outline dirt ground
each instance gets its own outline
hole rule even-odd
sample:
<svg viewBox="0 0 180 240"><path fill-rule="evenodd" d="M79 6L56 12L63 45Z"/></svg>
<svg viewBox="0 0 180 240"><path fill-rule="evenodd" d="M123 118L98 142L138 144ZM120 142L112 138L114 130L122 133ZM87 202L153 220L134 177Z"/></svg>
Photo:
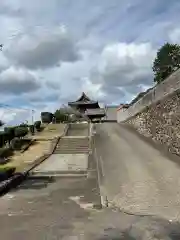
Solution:
<svg viewBox="0 0 180 240"><path fill-rule="evenodd" d="M49 124L43 131L29 138L36 139L36 140L26 151L22 153L18 151L14 152L14 154L9 158L10 160L9 162L0 166L0 168L9 167L15 167L17 172L18 171L23 171L27 166L31 165L40 157L47 153L49 153L51 145L52 139L63 134L64 129L66 125L64 124Z"/></svg>
<svg viewBox="0 0 180 240"><path fill-rule="evenodd" d="M14 152L16 153L10 158L10 162L6 164L6 167L15 167L16 169L16 171L21 171L26 167L29 165L30 165L40 157L46 153L48 153L51 145L51 141L35 141L26 151L22 153L18 152Z"/></svg>
<svg viewBox="0 0 180 240"><path fill-rule="evenodd" d="M31 136L32 139L47 140L47 139L50 140L58 136L62 135L62 133L63 133L66 126L66 124L50 124L41 132L37 133L33 136Z"/></svg>

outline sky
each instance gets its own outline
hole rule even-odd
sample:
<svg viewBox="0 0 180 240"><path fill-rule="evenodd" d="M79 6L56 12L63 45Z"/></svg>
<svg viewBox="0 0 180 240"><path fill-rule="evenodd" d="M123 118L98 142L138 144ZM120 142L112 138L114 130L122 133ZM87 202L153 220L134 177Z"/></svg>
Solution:
<svg viewBox="0 0 180 240"><path fill-rule="evenodd" d="M0 92L1 96L0 107L0 119L9 124L32 119L32 108L34 112L34 118L38 119L41 111L53 111L69 101L75 101L83 91L91 98L105 104L113 104L128 103L140 92L153 85L153 78L152 65L157 51L165 42L180 43L180 0L174 0L110 0L38 0L34 1L24 0L0 0L0 21L1 25L0 42L4 45L3 50L0 54Z"/></svg>

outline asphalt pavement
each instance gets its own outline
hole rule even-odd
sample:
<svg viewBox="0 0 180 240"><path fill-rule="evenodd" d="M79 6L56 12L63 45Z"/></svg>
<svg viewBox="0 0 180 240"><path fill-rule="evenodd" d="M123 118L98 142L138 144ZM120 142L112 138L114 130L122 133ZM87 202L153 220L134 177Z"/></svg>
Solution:
<svg viewBox="0 0 180 240"><path fill-rule="evenodd" d="M31 176L17 188L0 198L0 216L1 238L8 240L20 239L35 240L60 240L148 240L180 240L179 207L179 182L180 171L179 166L150 145L145 142L132 132L116 124L104 123L97 125L97 134L95 137L95 143L96 151L92 151L92 155L88 156L88 165L86 156L80 158L76 155L73 162L73 156L60 157L50 158L36 169L36 175ZM61 176L62 171L66 171L69 168L74 171L87 169L87 176L65 177ZM101 208L100 199L100 190L104 191L108 198L109 207ZM75 166L77 163L78 169Z"/></svg>
<svg viewBox="0 0 180 240"><path fill-rule="evenodd" d="M172 160L171 158L163 153L141 138L134 132L117 123L106 123L102 124L96 125L96 130L95 143L96 153L99 163L101 175L101 188L103 192L102 194L107 197L110 206L114 206L128 213L140 215L153 215L164 219L178 221L180 220L180 165Z"/></svg>

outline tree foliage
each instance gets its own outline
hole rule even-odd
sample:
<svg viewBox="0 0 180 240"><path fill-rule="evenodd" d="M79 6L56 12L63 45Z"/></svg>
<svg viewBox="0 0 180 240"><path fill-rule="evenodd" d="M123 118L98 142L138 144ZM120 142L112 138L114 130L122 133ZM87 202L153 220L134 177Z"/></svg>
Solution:
<svg viewBox="0 0 180 240"><path fill-rule="evenodd" d="M4 123L1 119L0 122L0 127L4 125Z"/></svg>
<svg viewBox="0 0 180 240"><path fill-rule="evenodd" d="M15 128L15 133L14 131L15 137L20 138L21 138L27 135L28 131L28 128L27 127L23 127L19 126Z"/></svg>
<svg viewBox="0 0 180 240"><path fill-rule="evenodd" d="M41 129L41 121L36 121L34 124L35 129L38 131L42 130Z"/></svg>
<svg viewBox="0 0 180 240"><path fill-rule="evenodd" d="M172 73L180 67L180 46L176 44L165 43L159 50L158 49L157 55L154 61L153 66L154 78L154 82L159 83L163 81Z"/></svg>
<svg viewBox="0 0 180 240"><path fill-rule="evenodd" d="M29 133L30 131L31 135L34 135L35 131L35 126L33 125L29 125Z"/></svg>
<svg viewBox="0 0 180 240"><path fill-rule="evenodd" d="M50 112L41 112L41 119L42 123L51 123L53 118L53 114Z"/></svg>
<svg viewBox="0 0 180 240"><path fill-rule="evenodd" d="M11 140L15 137L15 127L5 127L4 130L4 134L5 132L4 136L6 140L4 141L8 141L10 145Z"/></svg>
<svg viewBox="0 0 180 240"><path fill-rule="evenodd" d="M62 111L59 109L55 111L54 115L56 122L59 122L57 123L61 122L68 121L68 117L69 119L68 115L69 114L67 114L63 111Z"/></svg>

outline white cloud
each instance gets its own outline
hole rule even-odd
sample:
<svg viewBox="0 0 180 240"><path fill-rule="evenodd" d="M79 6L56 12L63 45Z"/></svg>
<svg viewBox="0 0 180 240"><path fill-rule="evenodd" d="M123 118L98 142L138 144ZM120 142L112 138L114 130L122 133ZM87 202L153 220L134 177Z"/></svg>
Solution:
<svg viewBox="0 0 180 240"><path fill-rule="evenodd" d="M39 69L37 68L43 69L52 67L56 66L60 62L74 62L79 58L78 51L76 47L75 43L68 32L65 26L54 27L56 28L45 29L40 27L34 28L31 32L27 32L20 34L15 37L13 41L5 52L6 56L8 57L10 61L18 66L23 66L27 68L34 69Z"/></svg>
<svg viewBox="0 0 180 240"><path fill-rule="evenodd" d="M28 71L27 70L18 68L11 67L1 72L0 77L0 92L4 94L8 93L15 94L22 94L22 93L34 91L40 88L40 84L39 84L37 79L36 79L35 75Z"/></svg>
<svg viewBox="0 0 180 240"><path fill-rule="evenodd" d="M171 30L169 34L169 38L171 42L176 44L180 44L180 28L176 28L172 30Z"/></svg>
<svg viewBox="0 0 180 240"><path fill-rule="evenodd" d="M11 108L2 108L4 107L0 108L0 119L5 123L3 127L13 125L17 125L21 123L27 121L25 120L29 120L29 123L32 116L32 111L30 110Z"/></svg>
<svg viewBox="0 0 180 240"><path fill-rule="evenodd" d="M79 88L80 92L85 92L91 97L94 99L100 99L104 97L105 95L101 88L102 88L102 84L99 83L95 84L97 83L93 83L87 78L83 78L81 79L82 83L81 88L80 90Z"/></svg>
<svg viewBox="0 0 180 240"><path fill-rule="evenodd" d="M145 2L142 0L131 0L127 1L111 0L96 1L83 0L73 1L39 0L34 3L22 0L7 0L0 3L1 36L0 43L4 44L3 52L0 52L0 90L3 97L3 102L7 101L19 106L29 102L38 109L39 112L45 109L52 109L68 101L73 100L83 91L87 92L92 98L111 103L117 102L128 101L136 94L144 88L153 84L152 62L155 56L156 49L169 39L173 42L179 43L180 36L180 32L178 23L180 19L178 12L180 4L178 1L156 0ZM10 100L13 93L14 101ZM21 99L18 98L19 94Z"/></svg>
<svg viewBox="0 0 180 240"><path fill-rule="evenodd" d="M101 76L101 80L108 85L120 87L125 86L131 84L136 85L134 84L142 83L144 77L144 83L147 83L147 77L151 76L152 70L151 71L152 61L155 56L156 51L153 49L149 43L136 44L134 43L126 44L128 43L114 43L116 44L109 45L104 48L102 52L98 67L99 72Z"/></svg>

